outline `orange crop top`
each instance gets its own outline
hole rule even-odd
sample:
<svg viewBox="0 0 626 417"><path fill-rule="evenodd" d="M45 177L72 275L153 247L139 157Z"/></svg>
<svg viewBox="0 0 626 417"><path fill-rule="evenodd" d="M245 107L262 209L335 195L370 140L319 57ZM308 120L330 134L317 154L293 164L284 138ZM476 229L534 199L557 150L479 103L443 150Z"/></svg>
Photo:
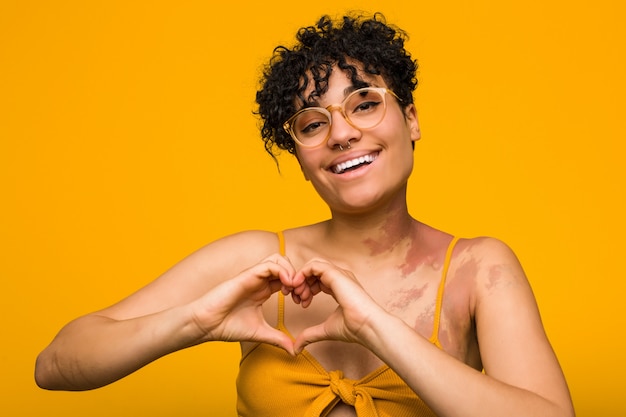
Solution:
<svg viewBox="0 0 626 417"><path fill-rule="evenodd" d="M325 417L339 401L354 406L358 417L430 417L435 415L426 405L392 369L385 364L359 380L344 379L341 370L328 371L305 349L295 358L282 349L268 344L259 343L243 355L236 383L237 389L237 412L240 417L290 416L317 417ZM436 301L433 332L429 340L441 349L438 334L444 286L453 248L459 238L454 238L448 247L446 255ZM289 335L284 323L284 296L279 292L277 328ZM283 235L279 233L281 255L285 253Z"/></svg>

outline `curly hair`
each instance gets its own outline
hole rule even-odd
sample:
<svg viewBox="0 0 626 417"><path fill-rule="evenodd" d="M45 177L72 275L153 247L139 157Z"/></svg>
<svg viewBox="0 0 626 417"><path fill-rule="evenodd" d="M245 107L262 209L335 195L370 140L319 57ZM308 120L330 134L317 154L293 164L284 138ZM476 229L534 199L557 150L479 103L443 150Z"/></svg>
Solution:
<svg viewBox="0 0 626 417"><path fill-rule="evenodd" d="M261 79L261 87L256 96L258 111L262 123L261 134L267 152L274 158L276 148L295 154L295 143L289 134L283 128L283 124L296 110L296 98L304 103L308 101L303 95L310 81L314 82L313 91L308 99L321 96L327 91L329 78L335 65L350 76L351 81L355 87L366 86L365 82L359 78L358 70L353 63L358 62L360 70L369 74L382 76L386 83L400 99L403 107L413 103L413 92L417 85L416 73L418 64L405 49L404 44L408 37L404 31L386 23L384 16L378 13L370 17L346 15L342 19L334 20L328 16L323 16L315 26L304 27L299 30L296 36L297 44L290 49L281 45L275 49L269 63L264 69Z"/></svg>

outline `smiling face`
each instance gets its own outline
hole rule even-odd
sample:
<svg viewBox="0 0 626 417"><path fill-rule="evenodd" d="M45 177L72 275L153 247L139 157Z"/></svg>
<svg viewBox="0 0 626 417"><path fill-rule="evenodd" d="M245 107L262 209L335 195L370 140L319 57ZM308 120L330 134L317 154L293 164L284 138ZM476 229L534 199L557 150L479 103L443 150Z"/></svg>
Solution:
<svg viewBox="0 0 626 417"><path fill-rule="evenodd" d="M365 129L357 129L346 120L338 109L332 108L332 123L328 140L320 146L311 148L296 145L296 153L305 178L311 182L320 196L324 199L333 212L359 213L398 201L404 205L407 181L413 166L412 142L418 140L420 135L416 112L412 103L403 109L397 99L390 93L386 93L387 108L383 120L373 128ZM320 97L316 98L314 105L325 108L341 103L355 88L347 73L334 66L328 82L328 90ZM371 87L388 87L382 77L360 73L361 80Z"/></svg>

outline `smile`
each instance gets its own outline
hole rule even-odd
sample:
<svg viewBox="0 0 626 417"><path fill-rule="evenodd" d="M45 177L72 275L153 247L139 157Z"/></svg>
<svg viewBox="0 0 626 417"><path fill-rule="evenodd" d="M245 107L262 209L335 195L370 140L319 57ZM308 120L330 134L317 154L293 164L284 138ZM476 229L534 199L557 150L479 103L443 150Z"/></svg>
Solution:
<svg viewBox="0 0 626 417"><path fill-rule="evenodd" d="M331 167L330 169L333 173L337 174L341 174L347 171L355 169L363 165L367 165L373 162L379 154L375 153L373 154L366 155L343 162Z"/></svg>

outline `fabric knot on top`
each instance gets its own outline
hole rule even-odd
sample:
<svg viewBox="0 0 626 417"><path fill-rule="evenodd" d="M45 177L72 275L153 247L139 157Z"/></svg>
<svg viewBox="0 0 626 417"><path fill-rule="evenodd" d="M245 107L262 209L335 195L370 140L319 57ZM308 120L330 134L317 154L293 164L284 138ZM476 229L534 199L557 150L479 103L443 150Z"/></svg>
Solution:
<svg viewBox="0 0 626 417"><path fill-rule="evenodd" d="M333 370L327 374L325 381L326 388L313 402L307 411L304 415L306 417L315 417L326 416L329 411L340 401L355 408L356 413L358 417L380 417L366 383L345 378L342 370Z"/></svg>
<svg viewBox="0 0 626 417"><path fill-rule="evenodd" d="M340 397L341 400L345 403L354 406L356 402L356 398L357 392L355 388L355 381L344 378L343 372L339 370L329 372L330 382L330 387L333 393Z"/></svg>

